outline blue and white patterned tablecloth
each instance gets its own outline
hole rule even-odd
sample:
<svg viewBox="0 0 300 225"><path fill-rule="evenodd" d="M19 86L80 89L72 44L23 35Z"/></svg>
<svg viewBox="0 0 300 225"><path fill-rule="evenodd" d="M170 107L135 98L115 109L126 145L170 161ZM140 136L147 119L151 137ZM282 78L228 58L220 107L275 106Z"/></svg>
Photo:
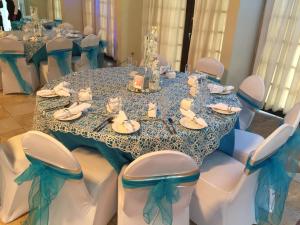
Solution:
<svg viewBox="0 0 300 225"><path fill-rule="evenodd" d="M185 153L192 157L200 166L205 156L211 153L217 149L223 136L232 130L239 115L222 115L215 112L208 108L205 109L200 116L206 120L208 127L204 129L195 131L184 128L179 123L181 116L179 109L180 101L188 96L187 76L182 73L178 73L176 79L161 79L162 91L155 93L135 93L127 91L127 83L130 78L128 74L131 69L124 67L114 67L87 71L79 73L74 73L61 79L50 82L46 88L51 88L62 81L67 81L71 83L71 87L77 91L82 88L90 86L92 90L93 96L92 109L81 118L72 122L62 122L58 121L53 118L53 112L44 112L45 109L60 105L69 101L69 98L53 99L44 99L37 97L36 110L34 120L34 128L45 132L56 131L78 135L105 143L108 147L120 149L122 151L130 153L135 158L149 152L157 151L167 149L177 150ZM99 132L94 132L93 129L99 125L107 116L106 114L105 105L109 98L114 96L121 96L123 101L123 108L130 119L140 120L146 117L149 102L156 102L159 103L168 100L169 104L168 116L174 118L177 135L171 135L166 129L160 120L141 121L141 128L139 132L131 135L121 135L114 132L110 125ZM222 102L235 106L240 106L239 100L234 93L227 95L209 95L208 104Z"/></svg>

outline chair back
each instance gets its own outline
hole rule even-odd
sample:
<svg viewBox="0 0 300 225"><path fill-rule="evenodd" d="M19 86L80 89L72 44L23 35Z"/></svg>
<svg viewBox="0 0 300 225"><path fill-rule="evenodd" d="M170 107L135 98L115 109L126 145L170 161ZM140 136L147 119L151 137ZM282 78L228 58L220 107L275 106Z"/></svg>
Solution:
<svg viewBox="0 0 300 225"><path fill-rule="evenodd" d="M24 80L27 85L29 85L33 83L31 76L31 73L26 62L25 56L21 56L24 54L24 46L22 41L14 40L15 39L5 37L0 39L0 54L3 53L11 53L20 55L16 58L15 63L16 61L16 68L19 72L22 80ZM20 82L20 78L18 78L10 64L7 61L0 58L0 65L2 73L2 80L3 92L4 94L11 93L26 93L22 87L22 85ZM35 89L34 86L33 89Z"/></svg>
<svg viewBox="0 0 300 225"><path fill-rule="evenodd" d="M261 162L266 159L273 155L283 144L285 144L293 132L293 128L291 125L287 124L283 124L270 134L257 149L256 149L251 158L250 165L254 165L257 163Z"/></svg>
<svg viewBox="0 0 300 225"><path fill-rule="evenodd" d="M60 78L60 77L65 75L62 71L59 64L58 60L53 56L52 56L48 54L54 51L66 50L70 50L66 59L64 63L64 66L68 67L71 72L72 51L73 43L70 39L69 39L62 37L57 37L47 43L46 48L47 46L48 58L48 81Z"/></svg>
<svg viewBox="0 0 300 225"><path fill-rule="evenodd" d="M99 49L99 40L97 36L93 34L90 34L82 40L81 45L82 50L81 57L81 65L83 65L84 69L93 69L97 68L98 61L97 60L98 53ZM85 49L89 49L90 47L92 52L86 51L85 50ZM96 47L98 51L91 49ZM93 52L94 51L96 52ZM89 54L91 55L88 55Z"/></svg>
<svg viewBox="0 0 300 225"><path fill-rule="evenodd" d="M130 164L125 170L123 175L123 179L125 178L129 180L134 179L147 179L160 176L182 176L199 172L199 168L194 160L190 157L183 153L174 151L159 151L157 152L149 153L142 156L137 159ZM141 188L133 189L124 188L124 200L123 209L125 213L129 216L143 216L143 209L146 203L148 197L149 191L154 186L150 187ZM189 183L189 185L180 184L176 187L179 187L180 197L179 201L173 204L173 215L182 213L184 209L188 208L190 203L191 197L196 181L193 183Z"/></svg>
<svg viewBox="0 0 300 225"><path fill-rule="evenodd" d="M22 142L23 147L26 155L38 160L42 161L48 165L53 167L69 171L73 173L77 173L81 171L81 168L79 164L68 149L61 143L52 137L39 131L29 131L23 135Z"/></svg>
<svg viewBox="0 0 300 225"><path fill-rule="evenodd" d="M240 123L241 129L245 130L250 126L255 114L257 108L260 108L263 103L265 95L265 87L263 79L260 76L256 75L253 75L249 76L243 81L239 87L238 95L240 99L242 106L242 110L240 113Z"/></svg>
<svg viewBox="0 0 300 225"><path fill-rule="evenodd" d="M89 35L93 34L94 33L93 30L92 26L88 26L90 25L86 26L85 25L84 32L83 31L84 35L88 36Z"/></svg>
<svg viewBox="0 0 300 225"><path fill-rule="evenodd" d="M209 58L202 58L197 62L196 69L199 72L203 72L215 77L220 80L222 77L224 73L224 65L219 61L213 58Z"/></svg>
<svg viewBox="0 0 300 225"><path fill-rule="evenodd" d="M291 125L293 127L293 131L292 134L294 134L294 133L298 127L299 126L300 118L300 103L297 103L286 115L284 119L284 123L287 124Z"/></svg>

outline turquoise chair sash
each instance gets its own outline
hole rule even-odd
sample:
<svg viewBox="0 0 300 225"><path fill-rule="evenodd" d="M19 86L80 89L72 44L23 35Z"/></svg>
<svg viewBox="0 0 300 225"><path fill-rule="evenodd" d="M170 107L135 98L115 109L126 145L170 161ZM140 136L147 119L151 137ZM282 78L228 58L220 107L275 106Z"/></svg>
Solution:
<svg viewBox="0 0 300 225"><path fill-rule="evenodd" d="M207 79L211 81L216 83L220 83L222 81L214 76L208 74Z"/></svg>
<svg viewBox="0 0 300 225"><path fill-rule="evenodd" d="M32 164L15 180L18 185L28 181L32 180L32 183L29 195L29 215L27 219L24 223L24 225L48 225L49 215L49 208L51 203L56 197L64 184L65 180L70 179L75 179L77 180L82 179L83 176L81 171L77 173L73 173L63 169L48 165L41 161L27 155L26 156Z"/></svg>
<svg viewBox="0 0 300 225"><path fill-rule="evenodd" d="M293 178L299 169L300 147L300 130L299 128L289 140L272 155L265 159L251 165L251 155L249 158L245 170L249 174L259 170L258 181L258 185L255 200L255 212L256 220L258 225L279 225L281 221L286 200L290 184Z"/></svg>
<svg viewBox="0 0 300 225"><path fill-rule="evenodd" d="M91 69L96 69L98 65L97 56L98 56L99 48L98 46L92 46L88 47L82 48L82 52L85 52L90 65Z"/></svg>
<svg viewBox="0 0 300 225"><path fill-rule="evenodd" d="M148 224L159 225L157 224L172 225L173 218L172 205L180 199L180 195L179 190L177 187L178 184L196 182L200 175L198 170L186 175L181 175L159 176L151 177L144 179L128 179L125 177L122 178L122 181L124 188L134 189L139 188L152 187L149 193L147 201L144 207L143 212L144 221Z"/></svg>
<svg viewBox="0 0 300 225"><path fill-rule="evenodd" d="M237 93L237 95L238 97L252 108L255 108L253 109L258 110L262 108L264 103L265 102L261 102L253 98L244 92L240 89L239 89Z"/></svg>
<svg viewBox="0 0 300 225"><path fill-rule="evenodd" d="M72 49L58 49L60 50L55 50L48 52L48 56L53 56L56 61L59 67L60 71L63 75L67 75L67 74L71 73L71 69L69 64L67 60L70 55L71 57L72 51Z"/></svg>
<svg viewBox="0 0 300 225"><path fill-rule="evenodd" d="M7 63L16 77L17 81L25 94L31 94L33 90L32 91L32 87L24 80L22 75L17 65L17 59L19 58L23 58L25 57L24 53L3 52L2 52L0 54L0 59Z"/></svg>

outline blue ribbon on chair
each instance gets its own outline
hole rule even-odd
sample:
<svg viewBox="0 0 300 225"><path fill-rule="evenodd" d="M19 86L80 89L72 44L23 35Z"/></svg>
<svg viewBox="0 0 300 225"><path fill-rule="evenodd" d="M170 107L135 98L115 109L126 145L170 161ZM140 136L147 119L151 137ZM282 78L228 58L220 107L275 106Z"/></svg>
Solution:
<svg viewBox="0 0 300 225"><path fill-rule="evenodd" d="M216 83L220 83L222 81L214 76L208 74L207 77L207 79L211 81Z"/></svg>
<svg viewBox="0 0 300 225"><path fill-rule="evenodd" d="M263 106L264 102L261 102L253 98L244 92L240 89L239 89L237 93L237 96L243 101L251 107L257 110L261 109Z"/></svg>
<svg viewBox="0 0 300 225"><path fill-rule="evenodd" d="M51 203L56 197L64 184L65 180L70 179L74 179L79 180L83 178L82 172L75 173L53 166L47 164L41 161L27 155L25 156L30 160L31 164L21 175L16 178L15 182L19 185L24 182L32 180L32 183L29 195L29 215L27 219L24 223L24 225L48 225L49 215L49 208Z"/></svg>
<svg viewBox="0 0 300 225"><path fill-rule="evenodd" d="M288 193L290 184L293 178L298 171L299 167L298 161L300 157L300 129L298 129L291 138L271 156L254 164L251 164L251 155L248 160L245 169L248 174L250 174L260 169L258 177L258 185L255 200L255 212L256 220L258 225L280 225L284 209L285 203Z"/></svg>
<svg viewBox="0 0 300 225"><path fill-rule="evenodd" d="M144 179L129 179L123 176L122 181L124 188L128 188L130 189L150 187L153 186L149 193L148 198L143 210L144 221L148 224L152 223L154 225L162 224L167 225L172 225L173 217L172 204L176 203L180 199L180 195L179 190L177 187L178 184L185 183L196 182L200 175L199 171L197 170L188 175L181 175L159 176L151 177Z"/></svg>
<svg viewBox="0 0 300 225"><path fill-rule="evenodd" d="M17 59L19 58L23 58L25 57L24 53L3 52L2 52L0 54L0 59L7 63L16 77L17 81L24 92L25 94L29 94L32 93L32 87L24 80L20 71L17 65Z"/></svg>
<svg viewBox="0 0 300 225"><path fill-rule="evenodd" d="M90 47L86 47L82 48L82 52L85 52L90 65L91 69L96 69L98 65L97 56L98 56L99 48L98 46L88 46Z"/></svg>
<svg viewBox="0 0 300 225"><path fill-rule="evenodd" d="M67 61L68 57L71 55L72 51L72 49L58 49L60 50L55 50L48 52L48 56L50 56L54 57L59 67L60 71L63 75L67 75L67 74L71 73L71 69Z"/></svg>

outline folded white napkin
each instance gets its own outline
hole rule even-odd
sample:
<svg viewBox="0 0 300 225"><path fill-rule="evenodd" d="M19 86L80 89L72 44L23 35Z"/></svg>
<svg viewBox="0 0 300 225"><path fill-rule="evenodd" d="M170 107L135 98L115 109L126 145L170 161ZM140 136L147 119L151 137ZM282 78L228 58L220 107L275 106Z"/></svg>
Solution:
<svg viewBox="0 0 300 225"><path fill-rule="evenodd" d="M151 103L151 101L148 105L148 117L152 118L156 118L157 114L157 105L155 103Z"/></svg>
<svg viewBox="0 0 300 225"><path fill-rule="evenodd" d="M189 109L190 111L193 101L193 99L187 98L185 99L183 99L180 104L180 108L181 108L188 111Z"/></svg>
<svg viewBox="0 0 300 225"><path fill-rule="evenodd" d="M227 105L227 104L222 103L218 103L216 104L212 104L208 106L214 109L222 110L223 111L236 112L240 112L241 110L241 108L237 107L232 107Z"/></svg>
<svg viewBox="0 0 300 225"><path fill-rule="evenodd" d="M207 126L207 122L206 124L205 120L200 117L196 117L195 113L193 111L189 110L185 110L181 108L180 111L182 115L190 120L195 122L200 125L205 127Z"/></svg>
<svg viewBox="0 0 300 225"><path fill-rule="evenodd" d="M192 87L194 87L198 86L198 77L196 75L192 75L188 77L188 85Z"/></svg>
<svg viewBox="0 0 300 225"><path fill-rule="evenodd" d="M92 93L90 88L85 88L87 89L80 89L79 94L78 92L78 97L79 101L91 101L92 99Z"/></svg>
<svg viewBox="0 0 300 225"><path fill-rule="evenodd" d="M81 112L85 111L92 106L90 105L92 104L86 103L77 104L79 103L74 103L68 108L62 109L55 112L54 114L54 118L57 119L64 119L69 117L73 115L75 115Z"/></svg>
<svg viewBox="0 0 300 225"><path fill-rule="evenodd" d="M73 92L73 90L68 88L68 86L71 84L67 82L62 82L56 86L52 89L44 89L37 92L37 95L43 97L51 95L56 94L59 96L62 96L67 97L71 95L69 94Z"/></svg>
<svg viewBox="0 0 300 225"><path fill-rule="evenodd" d="M199 92L198 87L195 87L193 86L191 87L189 92L191 96L196 97Z"/></svg>
<svg viewBox="0 0 300 225"><path fill-rule="evenodd" d="M134 128L130 121L128 119L124 111L121 110L118 115L113 119L114 123L120 126L124 126L125 129L129 132L133 132L134 130Z"/></svg>
<svg viewBox="0 0 300 225"><path fill-rule="evenodd" d="M234 87L232 86L223 86L215 84L210 83L209 85L208 83L208 87L210 91L210 93L215 94L213 93L217 93L228 92L234 90Z"/></svg>
<svg viewBox="0 0 300 225"><path fill-rule="evenodd" d="M63 81L65 82L62 82L53 88L53 89L57 95L67 97L71 95L69 94L73 92L73 90L67 87L71 86L70 85L70 83Z"/></svg>
<svg viewBox="0 0 300 225"><path fill-rule="evenodd" d="M176 72L174 71L169 71L166 73L166 77L170 79L175 79L176 77Z"/></svg>
<svg viewBox="0 0 300 225"><path fill-rule="evenodd" d="M18 37L12 34L10 34L6 37L12 39L12 40L16 40L17 42L18 38Z"/></svg>
<svg viewBox="0 0 300 225"><path fill-rule="evenodd" d="M50 96L56 94L54 90L44 89L45 90L41 90L37 91L36 95L38 96L45 97L46 96Z"/></svg>
<svg viewBox="0 0 300 225"><path fill-rule="evenodd" d="M121 106L121 99L118 97L114 98L110 98L106 106L106 108L109 113L116 112L118 110L120 110Z"/></svg>

